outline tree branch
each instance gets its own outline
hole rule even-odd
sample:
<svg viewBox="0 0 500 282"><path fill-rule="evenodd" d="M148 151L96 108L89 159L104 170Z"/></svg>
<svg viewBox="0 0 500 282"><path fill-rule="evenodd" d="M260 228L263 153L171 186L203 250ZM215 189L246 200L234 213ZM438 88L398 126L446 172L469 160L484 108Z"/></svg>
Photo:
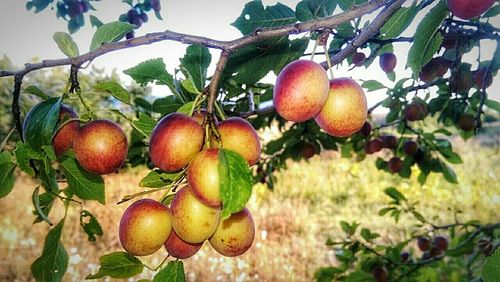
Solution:
<svg viewBox="0 0 500 282"><path fill-rule="evenodd" d="M224 49L221 53L219 60L217 63L215 71L210 83L209 88L209 94L207 108L207 112L210 116L213 112L214 105L217 95L219 82L222 77L223 71L227 62L229 58L230 52L225 50Z"/></svg>
<svg viewBox="0 0 500 282"><path fill-rule="evenodd" d="M20 140L24 142L24 138L22 128L20 113L19 101L21 89L22 82L24 75L20 74L16 74L14 80L15 82L13 94L13 98L11 110L13 115L13 123L19 135L20 139Z"/></svg>

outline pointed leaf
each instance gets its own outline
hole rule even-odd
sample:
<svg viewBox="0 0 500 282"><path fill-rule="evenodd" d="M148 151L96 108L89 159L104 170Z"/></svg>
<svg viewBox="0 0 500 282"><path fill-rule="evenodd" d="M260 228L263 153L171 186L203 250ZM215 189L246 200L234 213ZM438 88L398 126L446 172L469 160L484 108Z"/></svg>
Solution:
<svg viewBox="0 0 500 282"><path fill-rule="evenodd" d="M99 20L96 16L92 15L90 15L89 18L90 18L90 22L92 27L96 27L98 28L102 26L103 25L102 21Z"/></svg>
<svg viewBox="0 0 500 282"><path fill-rule="evenodd" d="M113 21L115 22L108 23L98 27L96 31L93 36L90 47L90 51L93 51L99 48L103 44L107 43L116 42L123 38L127 33L133 30L135 26L131 24L119 21Z"/></svg>
<svg viewBox="0 0 500 282"><path fill-rule="evenodd" d="M11 156L9 152L4 151L0 153L0 198L2 198L9 194L12 190L14 186L15 181L15 177L14 172L16 166L12 160Z"/></svg>
<svg viewBox="0 0 500 282"><path fill-rule="evenodd" d="M396 188L392 187L389 187L384 190L384 192L385 194L397 201L406 201L406 199L404 195L399 192Z"/></svg>
<svg viewBox="0 0 500 282"><path fill-rule="evenodd" d="M98 272L93 275L89 275L84 279L96 279L101 278L107 276L114 278L129 278L141 273L143 270L144 266L141 261L137 258L125 252L115 252L105 255L100 258L100 263L101 265Z"/></svg>
<svg viewBox="0 0 500 282"><path fill-rule="evenodd" d="M484 264L482 269L481 276L483 278L484 282L492 282L497 281L500 276L500 248L497 248L495 252L489 257L486 260Z"/></svg>
<svg viewBox="0 0 500 282"><path fill-rule="evenodd" d="M302 22L320 18L328 16L331 16L336 6L336 1L332 0L303 0L297 4L295 13L297 20Z"/></svg>
<svg viewBox="0 0 500 282"><path fill-rule="evenodd" d="M39 151L43 145L51 145L53 135L58 123L61 98L52 98L35 105L27 114L23 123L23 135L26 143L32 148L37 151Z"/></svg>
<svg viewBox="0 0 500 282"><path fill-rule="evenodd" d="M31 266L31 270L34 277L37 281L61 281L66 271L68 263L68 256L66 251L60 240L63 226L64 226L64 219L50 230L46 237L42 254L39 258L35 260Z"/></svg>
<svg viewBox="0 0 500 282"><path fill-rule="evenodd" d="M49 203L42 206L40 199L39 191L39 187L36 187L32 195L32 202L35 208L35 212L41 220L46 221L49 225L53 225L51 221L49 220L47 215L50 210L54 198L52 196ZM37 220L34 221L37 222Z"/></svg>
<svg viewBox="0 0 500 282"><path fill-rule="evenodd" d="M183 263L183 262L178 260L176 261L170 261L167 265L167 266L157 273L154 277L153 282L161 282L165 281L174 282L182 282L186 281Z"/></svg>
<svg viewBox="0 0 500 282"><path fill-rule="evenodd" d="M381 36L384 39L388 39L395 38L402 34L405 30L408 27L415 17L418 11L415 1L411 7L403 7L396 11L382 27L380 30Z"/></svg>
<svg viewBox="0 0 500 282"><path fill-rule="evenodd" d="M134 67L128 69L123 72L133 78L136 82L142 86L146 85L150 82L154 82L155 80L158 84L167 85L175 94L175 87L173 81L173 77L166 71L166 67L161 57L156 59L151 59L140 63Z"/></svg>
<svg viewBox="0 0 500 282"><path fill-rule="evenodd" d="M159 188L164 187L170 184L175 180L178 179L181 173L170 173L162 172L158 170L152 170L140 181L139 186L142 187Z"/></svg>
<svg viewBox="0 0 500 282"><path fill-rule="evenodd" d="M290 8L280 3L273 6L268 6L264 8L261 0L258 0L247 3L244 8L241 15L237 18L235 22L231 24L239 30L245 35L252 33L257 29L259 29L295 23L296 19L294 11Z"/></svg>
<svg viewBox="0 0 500 282"><path fill-rule="evenodd" d="M65 155L62 159L61 163L63 170L68 182L68 189L77 196L81 199L86 200L96 200L105 205L105 199L104 180L100 175L96 175L88 172L80 166L76 159L72 157Z"/></svg>
<svg viewBox="0 0 500 282"><path fill-rule="evenodd" d="M186 53L183 58L180 59L181 65L181 69L187 77L191 78L196 89L201 92L205 86L207 75L207 69L210 64L211 60L211 55L207 47L199 45L191 45L186 49ZM189 75L185 74L188 73Z"/></svg>
<svg viewBox="0 0 500 282"><path fill-rule="evenodd" d="M31 85L24 89L25 94L26 93L30 93L29 94L35 95L43 99L44 100L51 98L44 92L39 88L37 86Z"/></svg>
<svg viewBox="0 0 500 282"><path fill-rule="evenodd" d="M55 41L58 46L58 47L64 54L70 58L76 57L80 54L79 53L78 47L70 35L64 32L55 32L53 36L54 41Z"/></svg>
<svg viewBox="0 0 500 282"><path fill-rule="evenodd" d="M98 83L94 86L94 90L97 91L104 92L110 94L117 99L127 104L130 104L130 96L129 92L118 83L115 81L104 81Z"/></svg>

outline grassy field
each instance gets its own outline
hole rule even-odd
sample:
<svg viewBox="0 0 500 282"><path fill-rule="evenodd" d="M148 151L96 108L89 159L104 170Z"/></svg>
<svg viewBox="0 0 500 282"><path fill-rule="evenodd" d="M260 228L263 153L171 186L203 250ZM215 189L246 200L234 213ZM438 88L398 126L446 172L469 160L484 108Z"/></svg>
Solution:
<svg viewBox="0 0 500 282"><path fill-rule="evenodd" d="M372 156L361 162L340 158L335 152L313 157L309 162L289 163L289 169L278 174L278 181L273 193L261 184L255 186L252 198L248 206L255 219L257 231L253 247L245 254L236 258L226 258L219 255L206 243L198 254L184 262L189 281L310 281L318 267L336 264L333 252L323 244L327 238L341 239L343 235L338 224L339 220L356 221L383 235L380 240L384 242L397 241L412 231L413 218L402 217L398 225L391 218L378 216L378 211L388 200L382 190L389 186L398 187L410 200L420 200L419 211L437 223L453 222L454 211L462 211L458 216L461 220L478 219L484 222L500 222L500 152L498 146L483 147L471 141L458 141L453 144L463 156L464 164L452 166L458 174L459 185L448 184L440 175L431 175L425 185L420 186L414 177L408 180L377 171L374 164L376 156ZM143 169L134 169L115 175L106 176L106 206L86 202L83 207L96 214L106 233L94 243L90 243L81 229L78 219L78 206L71 207L63 234L63 241L70 257L65 281L81 281L88 273L97 271L99 255L122 249L118 239L118 222L127 204L114 205L124 195L139 191L138 182L148 172ZM0 202L0 281L30 281L30 264L41 252L48 227L45 223L33 225L31 195L37 183L20 173L13 192ZM158 264L167 253L162 249L155 254L142 260L152 266ZM62 207L58 203L50 217L56 223L62 216ZM135 278L152 278L153 272L145 271L143 275Z"/></svg>

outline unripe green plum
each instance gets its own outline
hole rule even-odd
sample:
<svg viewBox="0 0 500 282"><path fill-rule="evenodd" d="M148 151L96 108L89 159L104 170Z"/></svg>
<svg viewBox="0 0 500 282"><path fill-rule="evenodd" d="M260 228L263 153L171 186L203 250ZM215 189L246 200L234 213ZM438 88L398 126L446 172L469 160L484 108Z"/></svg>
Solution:
<svg viewBox="0 0 500 282"><path fill-rule="evenodd" d="M172 228L170 215L168 207L161 203L151 199L143 199L135 202L126 209L121 219L119 229L119 236L121 244L126 251L133 255L140 256L149 255L157 251L165 242L169 238Z"/></svg>
<svg viewBox="0 0 500 282"><path fill-rule="evenodd" d="M310 119L317 115L323 107L328 96L329 88L329 81L326 71L318 64L312 61L304 60L299 60L289 63L279 74L273 92L273 103L278 114L286 120L297 122L302 122Z"/></svg>
<svg viewBox="0 0 500 282"><path fill-rule="evenodd" d="M202 148L204 140L204 130L197 121L181 113L171 113L160 120L153 130L149 144L149 154L154 165L164 171L171 172L178 171L187 165Z"/></svg>
<svg viewBox="0 0 500 282"><path fill-rule="evenodd" d="M65 124L57 130L52 140L52 144L54 151L57 156L64 154L68 149L72 148L74 139L78 132L80 126L79 121L71 121ZM66 122L67 120L71 119L78 118L78 114L70 107L61 103L60 109L59 120L59 126Z"/></svg>
<svg viewBox="0 0 500 282"><path fill-rule="evenodd" d="M124 164L128 151L128 144L126 135L120 127L115 123L109 120L98 119L90 122L81 127L74 139L73 146L77 160L83 168L89 172L96 174L107 174L118 170Z"/></svg>
<svg viewBox="0 0 500 282"><path fill-rule="evenodd" d="M188 186L185 186L177 192L171 203L170 211L171 213L172 226L177 235L186 242L194 244L203 242L212 236L217 228L220 218L220 209L207 206L202 203L193 195Z"/></svg>
<svg viewBox="0 0 500 282"><path fill-rule="evenodd" d="M190 257L194 255L202 246L204 242L193 244L185 241L178 237L179 236L173 230L164 245L169 255L175 258L180 259L185 259Z"/></svg>
<svg viewBox="0 0 500 282"><path fill-rule="evenodd" d="M330 81L330 90L327 101L324 106L315 118L316 123L328 134L337 137L347 137L360 130L366 121L367 115L367 104L365 95L362 88L353 80L349 78L338 78Z"/></svg>
<svg viewBox="0 0 500 282"><path fill-rule="evenodd" d="M221 203L220 192L220 184L218 167L219 163L219 149L212 148L203 150L196 155L190 164L187 171L187 178L190 189L197 199L204 204L213 207L220 207Z"/></svg>
<svg viewBox="0 0 500 282"><path fill-rule="evenodd" d="M232 150L238 153L246 160L249 165L253 165L259 160L261 151L260 139L252 125L247 121L239 117L231 117L217 124L217 129L220 134L220 137L222 148Z"/></svg>
<svg viewBox="0 0 500 282"><path fill-rule="evenodd" d="M233 214L228 218L221 221L214 234L209 241L211 245L216 251L222 255L230 257L238 256L246 252L251 246L254 240L255 230L254 222L251 214L247 208L245 208L241 211Z"/></svg>

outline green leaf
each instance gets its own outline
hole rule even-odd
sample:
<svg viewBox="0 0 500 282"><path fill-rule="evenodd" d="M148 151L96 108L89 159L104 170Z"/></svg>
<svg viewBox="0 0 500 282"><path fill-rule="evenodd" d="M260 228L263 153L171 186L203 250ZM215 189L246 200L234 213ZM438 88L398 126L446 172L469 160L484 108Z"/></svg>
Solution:
<svg viewBox="0 0 500 282"><path fill-rule="evenodd" d="M379 215L382 216L393 210L397 209L393 207L385 207L387 208L383 208L379 211Z"/></svg>
<svg viewBox="0 0 500 282"><path fill-rule="evenodd" d="M367 241L372 241L374 239L379 237L380 235L377 233L372 233L369 229L365 228L362 228L360 233L363 239Z"/></svg>
<svg viewBox="0 0 500 282"><path fill-rule="evenodd" d="M164 115L174 112L180 107L183 105L182 103L177 100L176 96L172 95L162 98L155 99L152 106L152 110L157 113Z"/></svg>
<svg viewBox="0 0 500 282"><path fill-rule="evenodd" d="M219 170L220 191L222 206L221 220L229 217L233 213L239 212L244 208L250 197L252 192L252 186L253 182L251 172L244 158L234 151L223 149L219 149L218 160L219 158L218 172Z"/></svg>
<svg viewBox="0 0 500 282"><path fill-rule="evenodd" d="M61 281L66 271L68 264L68 256L66 251L60 240L63 226L64 226L64 218L53 228L49 231L46 237L42 254L39 258L35 260L31 266L31 271L34 277L38 281Z"/></svg>
<svg viewBox="0 0 500 282"><path fill-rule="evenodd" d="M25 172L29 175L31 176L35 176L35 173L33 169L30 165L30 160L32 159L43 160L43 157L44 158L42 154L34 150L28 145L24 143L20 142L18 142L15 151L16 161L20 169Z"/></svg>
<svg viewBox="0 0 500 282"><path fill-rule="evenodd" d="M392 187L389 187L384 190L384 193L395 200L399 202L400 201L406 201L406 199L404 195L399 192L396 188Z"/></svg>
<svg viewBox="0 0 500 282"><path fill-rule="evenodd" d="M367 2L369 0L337 0L340 8L345 11L350 9L351 7L355 5L359 5Z"/></svg>
<svg viewBox="0 0 500 282"><path fill-rule="evenodd" d="M295 11L296 16L297 20L303 22L324 17L331 16L336 6L336 1L332 0L303 0L297 4Z"/></svg>
<svg viewBox="0 0 500 282"><path fill-rule="evenodd" d="M452 168L443 163L442 164L442 172L444 177L447 181L451 183L458 184L458 182L456 174Z"/></svg>
<svg viewBox="0 0 500 282"><path fill-rule="evenodd" d="M317 282L331 282L336 276L338 274L345 272L345 269L343 269L335 267L322 267L315 271L314 278L315 278Z"/></svg>
<svg viewBox="0 0 500 282"><path fill-rule="evenodd" d="M378 81L374 80L366 80L368 81L363 81L363 84L362 82L361 87L367 89L368 91L368 92L377 90L381 89L386 88L383 84Z"/></svg>
<svg viewBox="0 0 500 282"><path fill-rule="evenodd" d="M43 145L51 145L52 141L52 138L58 123L61 98L52 98L35 105L27 114L23 123L23 135L26 143L32 148L37 151L40 151Z"/></svg>
<svg viewBox="0 0 500 282"><path fill-rule="evenodd" d="M494 100L488 99L486 99L484 104L488 107L498 112L500 112L500 103Z"/></svg>
<svg viewBox="0 0 500 282"><path fill-rule="evenodd" d="M375 279L374 279L372 274L362 271L355 271L351 273L346 277L345 282L375 282Z"/></svg>
<svg viewBox="0 0 500 282"><path fill-rule="evenodd" d="M500 14L500 5L496 5L495 7L490 8L487 12L482 15L482 17L487 18L494 17Z"/></svg>
<svg viewBox="0 0 500 282"><path fill-rule="evenodd" d="M142 187L159 188L164 187L170 184L180 176L180 173L170 173L162 172L158 170L152 170L140 181L139 186Z"/></svg>
<svg viewBox="0 0 500 282"><path fill-rule="evenodd" d="M341 228L345 233L353 235L352 234L354 233L352 227L347 222L342 220L342 221L339 222Z"/></svg>
<svg viewBox="0 0 500 282"><path fill-rule="evenodd" d="M170 261L167 265L167 266L157 273L154 277L153 282L161 282L165 281L172 282L182 282L186 281L183 263L183 262L178 260L176 261Z"/></svg>
<svg viewBox="0 0 500 282"><path fill-rule="evenodd" d="M259 29L295 23L296 19L294 11L288 7L280 3L273 6L267 6L264 10L261 0L253 1L246 4L241 14L232 25L242 32L243 36L249 34Z"/></svg>
<svg viewBox="0 0 500 282"><path fill-rule="evenodd" d="M90 242L94 242L96 241L96 237L94 236L101 236L103 235L103 231L100 225L95 216L88 211L83 209L80 213L80 224L87 235Z"/></svg>
<svg viewBox="0 0 500 282"><path fill-rule="evenodd" d="M493 282L497 281L500 276L500 248L497 248L495 252L489 257L486 260L484 264L482 269L481 276L483 278L484 282Z"/></svg>
<svg viewBox="0 0 500 282"><path fill-rule="evenodd" d="M53 38L56 43L57 44L59 49L67 56L71 58L79 56L79 52L77 44L75 43L70 35L64 32L58 32L54 33Z"/></svg>
<svg viewBox="0 0 500 282"><path fill-rule="evenodd" d="M185 74L186 78L191 78L196 89L201 92L205 86L207 75L207 69L210 64L211 60L211 55L207 47L200 45L190 45L186 50L184 57L180 59L181 65L181 70Z"/></svg>
<svg viewBox="0 0 500 282"><path fill-rule="evenodd" d="M137 120L133 120L131 124L137 130L143 134L144 136L149 138L153 130L157 123L157 121L148 115L144 113L140 112L139 114L139 118Z"/></svg>
<svg viewBox="0 0 500 282"><path fill-rule="evenodd" d="M418 11L415 1L411 7L403 7L396 11L382 27L380 30L381 36L384 39L388 39L395 38L402 34L411 23L415 17Z"/></svg>
<svg viewBox="0 0 500 282"><path fill-rule="evenodd" d="M437 31L443 21L448 15L449 11L445 1L441 1L434 7L430 11L419 24L415 32L413 44L412 44L408 54L407 62L407 66L412 69L414 76L418 76L423 65L430 61L433 56L438 50L444 37L439 33Z"/></svg>
<svg viewBox="0 0 500 282"><path fill-rule="evenodd" d="M49 197L46 196L51 194L45 194L44 200L43 202L39 199L41 199L39 192L39 187L36 187L32 195L32 201L33 205L35 208L35 212L38 217L35 221L35 222L39 222L42 220L46 222L50 225L52 225L52 223L48 218L48 214L50 211L54 199L55 198L51 196Z"/></svg>
<svg viewBox="0 0 500 282"><path fill-rule="evenodd" d="M92 15L90 15L89 18L90 18L90 22L92 27L96 27L98 28L102 26L103 25L102 21L99 20L96 16Z"/></svg>
<svg viewBox="0 0 500 282"><path fill-rule="evenodd" d="M100 175L96 175L88 172L80 166L76 159L65 155L62 159L61 163L63 170L68 182L68 189L76 195L81 199L86 200L96 200L105 205L105 199L104 180Z"/></svg>
<svg viewBox="0 0 500 282"><path fill-rule="evenodd" d="M104 92L110 94L117 99L127 104L130 104L130 96L129 92L118 83L115 81L104 81L98 83L94 86L94 90L97 91Z"/></svg>
<svg viewBox="0 0 500 282"><path fill-rule="evenodd" d="M158 84L167 85L175 94L176 92L172 76L166 71L166 67L161 57L156 59L151 59L140 63L134 67L128 69L123 71L126 74L132 77L132 79L142 86L146 85L150 82L154 82L155 80Z"/></svg>
<svg viewBox="0 0 500 282"><path fill-rule="evenodd" d="M190 112L193 106L194 102L195 101L191 101L187 103L186 103L177 109L176 112L182 113L188 115Z"/></svg>
<svg viewBox="0 0 500 282"><path fill-rule="evenodd" d="M12 190L14 186L15 181L15 177L14 172L16 165L12 160L11 156L9 152L4 151L0 153L0 198L2 198L9 194Z"/></svg>
<svg viewBox="0 0 500 282"><path fill-rule="evenodd" d="M39 88L37 86L31 85L24 89L24 92L27 93L38 96L44 100L51 98L44 92Z"/></svg>
<svg viewBox="0 0 500 282"><path fill-rule="evenodd" d="M109 254L103 255L100 259L100 266L99 270L96 274L92 275L88 275L85 279L96 279L101 278L107 276L114 278L129 278L141 273L142 273L144 266L141 261L137 258L125 252L114 252Z"/></svg>
<svg viewBox="0 0 500 282"><path fill-rule="evenodd" d="M90 47L90 51L93 51L97 49L103 44L107 43L116 42L123 38L127 33L133 30L135 26L131 24L119 21L113 21L115 22L108 23L98 27L92 38Z"/></svg>

